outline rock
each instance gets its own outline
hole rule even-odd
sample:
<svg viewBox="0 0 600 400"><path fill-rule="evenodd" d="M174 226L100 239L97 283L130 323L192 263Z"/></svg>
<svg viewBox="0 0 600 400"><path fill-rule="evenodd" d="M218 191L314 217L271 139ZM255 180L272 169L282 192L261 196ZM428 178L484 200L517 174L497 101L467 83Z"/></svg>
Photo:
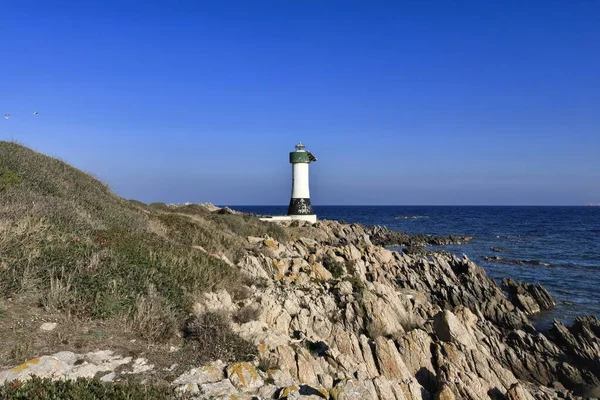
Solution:
<svg viewBox="0 0 600 400"><path fill-rule="evenodd" d="M144 358L137 358L133 363L131 371L125 373L132 374L137 374L150 371L154 368L154 365L150 364L148 364L148 360Z"/></svg>
<svg viewBox="0 0 600 400"><path fill-rule="evenodd" d="M50 331L54 330L57 326L57 323L53 322L45 322L40 326L40 330L43 331Z"/></svg>
<svg viewBox="0 0 600 400"><path fill-rule="evenodd" d="M261 387L264 383L254 366L246 362L237 362L229 365L226 369L228 379L238 388L244 390Z"/></svg>
<svg viewBox="0 0 600 400"><path fill-rule="evenodd" d="M476 347L469 333L454 314L448 310L445 310L438 313L434 318L434 330L436 335L443 341L462 344L468 347Z"/></svg>
<svg viewBox="0 0 600 400"><path fill-rule="evenodd" d="M442 386L441 390L437 392L435 396L435 400L456 400L456 398L453 393L449 386L445 385L443 386Z"/></svg>
<svg viewBox="0 0 600 400"><path fill-rule="evenodd" d="M211 364L189 370L184 373L172 382L172 386L181 386L189 384L195 384L200 385L206 383L213 383L225 379L224 372L225 365L219 360Z"/></svg>
<svg viewBox="0 0 600 400"><path fill-rule="evenodd" d="M402 359L393 341L380 336L375 339L375 352L380 371L381 374L391 380L402 380L410 377Z"/></svg>
<svg viewBox="0 0 600 400"><path fill-rule="evenodd" d="M199 391L205 396L209 398L214 397L229 396L232 398L236 398L231 396L235 396L239 394L238 390L234 386L230 380L226 379L218 382L212 383L206 383L199 386ZM194 387L194 384L189 386Z"/></svg>
<svg viewBox="0 0 600 400"><path fill-rule="evenodd" d="M100 381L105 382L113 382L116 376L116 374L114 371L105 375L100 378Z"/></svg>
<svg viewBox="0 0 600 400"><path fill-rule="evenodd" d="M248 236L247 239L250 244L256 244L261 242L266 239L260 237Z"/></svg>
<svg viewBox="0 0 600 400"><path fill-rule="evenodd" d="M535 400L533 396L528 392L519 384L518 383L513 385L512 385L508 391L507 390L506 397L510 400Z"/></svg>
<svg viewBox="0 0 600 400"><path fill-rule="evenodd" d="M232 301L231 296L227 291L223 290L216 292L204 293L202 298L194 305L194 312L197 314L201 314L205 312L215 312L222 311L231 312L236 310L236 308Z"/></svg>
<svg viewBox="0 0 600 400"><path fill-rule="evenodd" d="M371 399L375 398L376 394L369 391L363 382L353 379L345 380L338 383L330 392L332 400L360 400Z"/></svg>
<svg viewBox="0 0 600 400"><path fill-rule="evenodd" d="M297 385L291 385L281 389L278 399L287 399L292 393L297 392L299 393L300 389L301 388Z"/></svg>
<svg viewBox="0 0 600 400"><path fill-rule="evenodd" d="M106 350L89 353L85 355L77 355L71 352L60 352L50 356L43 356L29 360L24 363L9 370L0 372L0 385L13 380L26 380L34 375L41 378L64 379L91 378L95 376L99 373L105 373L113 371L119 367L131 362L131 357L123 357L116 355L111 351Z"/></svg>
<svg viewBox="0 0 600 400"><path fill-rule="evenodd" d="M321 280L327 281L332 279L333 277L331 273L319 263L315 263L313 267L313 269L314 275L316 279Z"/></svg>
<svg viewBox="0 0 600 400"><path fill-rule="evenodd" d="M264 246L270 248L277 248L278 246L276 242L274 240L270 239L264 239L263 242Z"/></svg>
<svg viewBox="0 0 600 400"><path fill-rule="evenodd" d="M0 385L15 380L24 381L35 375L41 378L54 378L61 377L70 369L68 364L52 356L43 356L29 360L20 365L15 367L11 370L0 372Z"/></svg>
<svg viewBox="0 0 600 400"><path fill-rule="evenodd" d="M526 283L517 282L511 279L504 278L501 285L508 291L510 301L517 307L524 311L528 315L535 314L552 307L556 304L549 293L539 283L535 285Z"/></svg>
<svg viewBox="0 0 600 400"><path fill-rule="evenodd" d="M347 281L341 281L336 284L336 288L341 295L351 295L353 292L353 288L351 283Z"/></svg>

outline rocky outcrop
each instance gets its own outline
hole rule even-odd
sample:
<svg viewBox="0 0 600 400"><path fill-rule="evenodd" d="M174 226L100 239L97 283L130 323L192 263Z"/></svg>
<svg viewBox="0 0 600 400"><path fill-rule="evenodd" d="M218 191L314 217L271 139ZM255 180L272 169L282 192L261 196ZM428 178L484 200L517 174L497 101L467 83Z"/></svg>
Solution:
<svg viewBox="0 0 600 400"><path fill-rule="evenodd" d="M9 370L0 372L0 385L16 380L24 381L34 376L45 378L70 379L99 377L103 381L113 381L115 377L115 369L120 368L122 374L135 374L151 370L155 367L147 363L147 359L139 358L134 360L130 357L124 357L114 354L110 349L83 354L78 354L67 351L60 352L49 356L43 356L29 360Z"/></svg>
<svg viewBox="0 0 600 400"><path fill-rule="evenodd" d="M550 294L539 283L534 285L533 284L517 282L507 278L502 281L502 287L507 290L509 299L516 307L520 309L528 315L539 313L541 311L549 309L556 305Z"/></svg>
<svg viewBox="0 0 600 400"><path fill-rule="evenodd" d="M194 306L194 313L215 312L237 316L244 310L254 310L249 318L232 318L231 328L239 335L257 346L259 357L254 361L225 364L219 361L187 371L172 381L172 385L199 398L208 398L351 399L395 400L406 399L541 399L595 397L600 387L600 322L594 317L579 318L571 329L556 321L549 333L537 332L526 316L554 305L550 295L540 286L506 280L504 286L509 295L477 265L467 258L446 254L420 256L398 253L376 245L371 231L360 225L321 221L314 225L297 223L289 228L291 240L284 243L268 238L246 238L252 249L239 261L238 267L255 281L243 299L234 301L226 291L207 293ZM6 381L16 377L16 371L0 376ZM69 372L51 376L71 377ZM63 371L77 371L72 365Z"/></svg>
<svg viewBox="0 0 600 400"><path fill-rule="evenodd" d="M449 236L434 236L418 234L408 234L388 229L387 227L375 226L366 229L366 232L370 237L373 244L381 246L406 246L410 248L428 246L442 246L456 244L465 244L472 240L472 237L467 236L463 237L451 235Z"/></svg>

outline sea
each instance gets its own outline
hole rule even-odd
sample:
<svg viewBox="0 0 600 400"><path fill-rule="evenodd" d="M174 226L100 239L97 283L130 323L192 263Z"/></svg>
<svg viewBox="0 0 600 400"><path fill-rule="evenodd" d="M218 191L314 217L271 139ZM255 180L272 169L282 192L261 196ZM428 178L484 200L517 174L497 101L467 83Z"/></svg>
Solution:
<svg viewBox="0 0 600 400"><path fill-rule="evenodd" d="M485 269L488 275L499 283L504 278L511 278L518 281L542 284L554 298L558 305L531 318L537 329L548 329L554 319L570 325L577 315L594 315L600 319L600 207L497 206L312 206L319 219L342 220L351 223L386 226L391 229L413 234L473 236L473 240L469 244L434 247L460 255L465 254ZM230 206L234 209L250 213L273 215L285 215L288 206Z"/></svg>

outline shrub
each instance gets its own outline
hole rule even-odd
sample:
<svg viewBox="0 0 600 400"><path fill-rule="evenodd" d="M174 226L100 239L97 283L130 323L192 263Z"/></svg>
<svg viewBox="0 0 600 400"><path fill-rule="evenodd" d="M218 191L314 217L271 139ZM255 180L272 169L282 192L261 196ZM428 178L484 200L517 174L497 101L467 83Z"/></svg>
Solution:
<svg viewBox="0 0 600 400"><path fill-rule="evenodd" d="M17 172L10 170L5 170L1 172L0 173L0 191L2 191L13 185L19 184L21 180Z"/></svg>
<svg viewBox="0 0 600 400"><path fill-rule="evenodd" d="M380 336L385 336L387 333L386 327L381 321L377 320L369 320L365 327L366 333L368 337L374 340L375 339Z"/></svg>
<svg viewBox="0 0 600 400"><path fill-rule="evenodd" d="M352 277L347 278L347 281L351 283L353 290L356 294L358 298L362 298L364 292L366 288L362 280L356 277L352 276Z"/></svg>
<svg viewBox="0 0 600 400"><path fill-rule="evenodd" d="M332 256L328 254L324 257L322 261L323 265L332 275L335 279L342 277L345 273L343 264L338 261Z"/></svg>
<svg viewBox="0 0 600 400"><path fill-rule="evenodd" d="M257 348L251 343L243 339L233 332L230 327L226 316L219 313L210 312L191 317L187 319L182 330L186 341L183 351L192 354L198 363L202 363L211 360L220 359L225 362L240 361L253 361L258 355Z"/></svg>
<svg viewBox="0 0 600 400"><path fill-rule="evenodd" d="M244 307L237 311L232 317L235 322L239 324L243 324L252 321L256 321L259 317L261 313L259 309L254 307L248 306L250 307Z"/></svg>
<svg viewBox="0 0 600 400"><path fill-rule="evenodd" d="M231 296L234 301L238 301L245 300L253 296L252 288L251 290L248 286L241 284L240 285L233 287L230 291Z"/></svg>

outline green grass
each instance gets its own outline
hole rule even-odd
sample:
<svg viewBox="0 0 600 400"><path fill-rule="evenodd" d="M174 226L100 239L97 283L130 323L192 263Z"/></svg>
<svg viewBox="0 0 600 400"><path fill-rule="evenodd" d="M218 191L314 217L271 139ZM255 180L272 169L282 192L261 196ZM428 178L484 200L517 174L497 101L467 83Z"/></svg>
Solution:
<svg viewBox="0 0 600 400"><path fill-rule="evenodd" d="M197 205L175 208L159 203L148 204L119 198L107 186L90 175L76 169L61 161L41 154L15 143L0 141L0 296L9 297L19 293L34 293L39 295L39 303L46 308L78 316L98 319L121 318L148 340L170 338L181 325L193 302L202 292L237 287L243 278L238 269L192 246L201 246L210 253L225 255L235 263L248 245L246 236L271 236L283 242L288 237L281 227L248 216L211 214Z"/></svg>
<svg viewBox="0 0 600 400"><path fill-rule="evenodd" d="M134 382L103 383L98 379L85 379L81 378L75 381L68 381L45 379L34 377L26 382L12 381L0 387L0 399L25 400L36 400L49 399L56 400L60 399L71 400L98 400L103 399L126 400L143 400L177 398L191 398L177 393L170 387L152 386Z"/></svg>

